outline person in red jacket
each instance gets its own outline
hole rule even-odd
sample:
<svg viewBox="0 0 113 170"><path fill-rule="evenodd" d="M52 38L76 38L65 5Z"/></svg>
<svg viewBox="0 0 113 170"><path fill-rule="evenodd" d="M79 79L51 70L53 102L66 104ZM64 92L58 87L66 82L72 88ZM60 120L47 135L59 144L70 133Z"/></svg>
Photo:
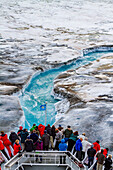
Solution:
<svg viewBox="0 0 113 170"><path fill-rule="evenodd" d="M19 143L19 142L18 138L15 142L14 147L14 155L16 155L20 150L21 152L21 147Z"/></svg>
<svg viewBox="0 0 113 170"><path fill-rule="evenodd" d="M39 133L40 131L40 136L42 137L44 133L45 127L44 125L40 124L38 127Z"/></svg>
<svg viewBox="0 0 113 170"><path fill-rule="evenodd" d="M105 148L103 152L103 154L105 157L106 159L108 151L110 149L106 148Z"/></svg>
<svg viewBox="0 0 113 170"><path fill-rule="evenodd" d="M7 136L8 135L3 132L5 131L1 131L1 136L0 136L2 141L3 141L4 146L5 146L8 151L10 157L12 157L11 148L10 150L11 143L8 138Z"/></svg>
<svg viewBox="0 0 113 170"><path fill-rule="evenodd" d="M98 140L92 144L95 146L93 147L96 151L96 154L100 149L100 145L99 144L100 142Z"/></svg>
<svg viewBox="0 0 113 170"><path fill-rule="evenodd" d="M6 152L5 153L5 148L1 140L0 141L0 150L9 161L9 158Z"/></svg>

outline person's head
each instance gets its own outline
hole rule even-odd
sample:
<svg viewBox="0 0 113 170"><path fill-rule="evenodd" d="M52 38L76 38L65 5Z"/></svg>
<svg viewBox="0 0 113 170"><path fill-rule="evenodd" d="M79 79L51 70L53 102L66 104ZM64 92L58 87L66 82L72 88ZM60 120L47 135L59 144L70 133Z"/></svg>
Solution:
<svg viewBox="0 0 113 170"><path fill-rule="evenodd" d="M105 150L101 149L101 153L103 153L103 151Z"/></svg>
<svg viewBox="0 0 113 170"><path fill-rule="evenodd" d="M97 140L96 142L99 144L100 142Z"/></svg>
<svg viewBox="0 0 113 170"><path fill-rule="evenodd" d="M40 141L41 141L41 138L37 139Z"/></svg>
<svg viewBox="0 0 113 170"><path fill-rule="evenodd" d="M107 151L107 153L109 149L107 148L105 148Z"/></svg>
<svg viewBox="0 0 113 170"><path fill-rule="evenodd" d="M56 133L60 131L58 130L57 128L55 131Z"/></svg>
<svg viewBox="0 0 113 170"><path fill-rule="evenodd" d="M71 128L70 124L69 126L68 124L67 128Z"/></svg>
<svg viewBox="0 0 113 170"><path fill-rule="evenodd" d="M26 132L26 129L24 129L23 132Z"/></svg>
<svg viewBox="0 0 113 170"><path fill-rule="evenodd" d="M52 125L52 128L55 128L55 125Z"/></svg>
<svg viewBox="0 0 113 170"><path fill-rule="evenodd" d="M61 143L65 143L65 140L63 139L62 138Z"/></svg>
<svg viewBox="0 0 113 170"><path fill-rule="evenodd" d="M4 131L1 131L1 135L5 134L4 133Z"/></svg>
<svg viewBox="0 0 113 170"><path fill-rule="evenodd" d="M17 144L19 144L19 140L17 138L15 142Z"/></svg>
<svg viewBox="0 0 113 170"><path fill-rule="evenodd" d="M91 147L92 148L95 146L92 144Z"/></svg>
<svg viewBox="0 0 113 170"><path fill-rule="evenodd" d="M33 129L33 133L36 133L35 129L34 131Z"/></svg>
<svg viewBox="0 0 113 170"><path fill-rule="evenodd" d="M21 130L24 128L21 126L18 128Z"/></svg>
<svg viewBox="0 0 113 170"><path fill-rule="evenodd" d="M33 127L37 125L35 124L33 124Z"/></svg>
<svg viewBox="0 0 113 170"><path fill-rule="evenodd" d="M88 139L89 138L85 137L85 140L88 141Z"/></svg>
<svg viewBox="0 0 113 170"><path fill-rule="evenodd" d="M78 135L78 131L76 131L72 134L77 135Z"/></svg>
<svg viewBox="0 0 113 170"><path fill-rule="evenodd" d="M111 159L112 157L113 156L109 154L108 157L109 158Z"/></svg>
<svg viewBox="0 0 113 170"><path fill-rule="evenodd" d="M44 131L45 135L47 132L45 129Z"/></svg>
<svg viewBox="0 0 113 170"><path fill-rule="evenodd" d="M50 127L50 124L48 124L48 127Z"/></svg>
<svg viewBox="0 0 113 170"><path fill-rule="evenodd" d="M80 137L81 143L83 141L82 137L81 139Z"/></svg>
<svg viewBox="0 0 113 170"><path fill-rule="evenodd" d="M81 134L85 136L85 133L83 133Z"/></svg>

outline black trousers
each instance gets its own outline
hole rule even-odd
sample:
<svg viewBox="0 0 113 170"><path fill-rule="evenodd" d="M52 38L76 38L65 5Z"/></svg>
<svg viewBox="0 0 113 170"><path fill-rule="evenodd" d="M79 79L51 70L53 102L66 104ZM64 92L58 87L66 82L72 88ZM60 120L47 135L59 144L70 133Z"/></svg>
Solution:
<svg viewBox="0 0 113 170"><path fill-rule="evenodd" d="M60 156L60 164L63 164L61 163L66 164L66 156Z"/></svg>
<svg viewBox="0 0 113 170"><path fill-rule="evenodd" d="M81 162L82 159L82 151L77 151L76 156Z"/></svg>
<svg viewBox="0 0 113 170"><path fill-rule="evenodd" d="M2 150L1 151L8 160L9 160L9 158L7 154L4 149Z"/></svg>
<svg viewBox="0 0 113 170"><path fill-rule="evenodd" d="M60 142L58 141L56 141L55 148L55 150L59 150L59 146Z"/></svg>
<svg viewBox="0 0 113 170"><path fill-rule="evenodd" d="M68 146L67 150L71 152L73 147L74 146L76 142L71 139L69 139L68 142Z"/></svg>
<svg viewBox="0 0 113 170"><path fill-rule="evenodd" d="M44 150L48 151L49 147L48 144L47 146L43 146L43 150Z"/></svg>

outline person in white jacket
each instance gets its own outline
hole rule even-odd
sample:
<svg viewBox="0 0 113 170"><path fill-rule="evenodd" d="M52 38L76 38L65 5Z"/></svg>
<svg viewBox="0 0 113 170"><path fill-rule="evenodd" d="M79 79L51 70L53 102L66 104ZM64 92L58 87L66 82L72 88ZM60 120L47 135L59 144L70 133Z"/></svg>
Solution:
<svg viewBox="0 0 113 170"><path fill-rule="evenodd" d="M82 160L86 157L87 151L91 146L92 145L89 141L88 143L88 138L86 136L85 138L82 142L82 148L83 146L82 153Z"/></svg>

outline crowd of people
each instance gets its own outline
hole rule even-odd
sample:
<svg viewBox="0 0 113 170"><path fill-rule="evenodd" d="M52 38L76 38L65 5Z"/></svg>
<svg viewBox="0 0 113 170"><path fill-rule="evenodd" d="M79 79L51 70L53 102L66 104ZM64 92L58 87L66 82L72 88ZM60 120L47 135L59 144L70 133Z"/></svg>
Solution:
<svg viewBox="0 0 113 170"><path fill-rule="evenodd" d="M85 164L90 168L93 163L95 155L97 160L95 165L93 169L102 170L104 163L104 168L105 170L109 170L112 166L112 156L108 154L108 148L102 149L101 150L99 142L98 140L92 144L89 141L88 143L88 139L85 134L86 133L81 133L83 134L79 135L78 131L72 131L71 126L67 126L65 130L60 124L58 128L56 128L53 124L52 128L49 123L46 127L40 123L37 127L35 123L33 125L29 132L21 126L19 128L18 132L11 131L11 132L9 136L9 139L7 134L2 131L1 130L0 141L0 150L8 160L21 151L31 152L37 150L43 150L48 151L49 149L54 150L65 151L69 151L79 159L82 163L83 160ZM40 162L42 162L42 157L40 157ZM13 152L12 154L11 147L13 148ZM62 158L61 160L60 164L61 162L62 164ZM63 164L64 162L65 164L65 158L64 160ZM1 157L0 160L2 160Z"/></svg>

